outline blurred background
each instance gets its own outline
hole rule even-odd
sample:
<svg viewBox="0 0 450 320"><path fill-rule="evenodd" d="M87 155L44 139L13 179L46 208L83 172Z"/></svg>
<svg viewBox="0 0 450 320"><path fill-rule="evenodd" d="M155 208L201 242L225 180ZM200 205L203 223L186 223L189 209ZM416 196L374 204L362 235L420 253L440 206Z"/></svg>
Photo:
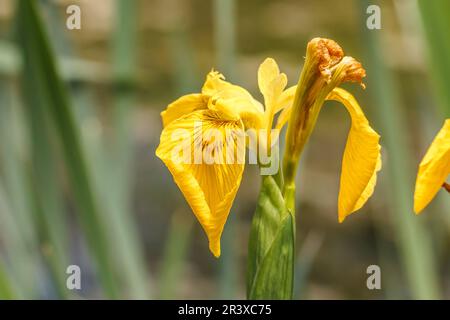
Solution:
<svg viewBox="0 0 450 320"><path fill-rule="evenodd" d="M355 94L375 130L382 136L383 165L375 192L364 208L340 225L337 220L337 201L341 161L350 121L343 107L327 101L301 163L298 177L296 299L410 299L450 297L450 200L442 191L420 217L412 211L414 182L418 164L435 134L450 115L450 37L450 2L445 0L346 1L252 0L98 0L0 0L0 298L75 298L224 299L245 298L245 277L248 234L260 183L258 168L248 165L223 235L221 259L215 259L209 251L206 237L164 165L154 154L162 127L159 113L172 101L186 93L199 92L206 75L213 67L224 73L228 80L246 87L257 99L262 99L257 89L257 67L268 56L275 58L292 85L296 84L304 59L306 44L312 37L334 38L346 53L361 61L367 72L366 91L355 85L345 86ZM373 3L381 8L381 30L370 30L366 27L367 7ZM67 7L73 3L81 8L81 30L66 29ZM369 290L366 285L368 265L380 265L382 290ZM67 266L78 265L81 269L81 290L66 289Z"/></svg>

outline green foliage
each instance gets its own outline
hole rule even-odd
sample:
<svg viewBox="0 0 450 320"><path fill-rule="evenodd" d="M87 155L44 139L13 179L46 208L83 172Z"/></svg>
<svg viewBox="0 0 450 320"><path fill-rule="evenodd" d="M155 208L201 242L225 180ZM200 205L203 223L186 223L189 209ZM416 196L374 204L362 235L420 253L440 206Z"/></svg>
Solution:
<svg viewBox="0 0 450 320"><path fill-rule="evenodd" d="M8 299L12 299L16 298L16 297L13 291L13 287L10 282L7 274L5 271L3 266L1 262L0 263L0 299L4 300Z"/></svg>
<svg viewBox="0 0 450 320"><path fill-rule="evenodd" d="M60 78L48 40L34 1L20 0L17 9L18 38L24 63L24 76L22 80L25 88L30 89L23 95L28 97L26 102L29 112L38 112L44 118L48 117L54 134L59 138L59 143L67 166L67 170L80 213L80 217L92 253L97 263L98 273L109 297L117 297L117 292L111 255L108 249L104 227L100 215L97 202L92 191L91 179L88 174L85 156L81 144L79 130L75 123L66 89Z"/></svg>
<svg viewBox="0 0 450 320"><path fill-rule="evenodd" d="M421 0L418 1L428 44L431 69L431 75L433 79L436 96L442 113L446 118L450 117L450 90L447 89L450 82L450 43L448 33L450 29L450 2L446 0L441 0L427 1Z"/></svg>
<svg viewBox="0 0 450 320"><path fill-rule="evenodd" d="M409 141L405 134L408 130L408 124L405 120L406 116L401 108L401 102L394 78L384 62L378 33L362 27L364 32L365 48L364 66L370 76L367 80L367 90L373 100L373 111L377 117L382 138L381 142L389 158L384 168L388 175L387 180L389 191L389 208L393 218L397 243L412 296L416 299L430 299L439 297L439 290L434 255L429 235L425 227L413 213L413 192L414 180L412 173L416 171L411 163L412 155L411 151L408 147ZM367 8L369 1L360 2L361 8Z"/></svg>

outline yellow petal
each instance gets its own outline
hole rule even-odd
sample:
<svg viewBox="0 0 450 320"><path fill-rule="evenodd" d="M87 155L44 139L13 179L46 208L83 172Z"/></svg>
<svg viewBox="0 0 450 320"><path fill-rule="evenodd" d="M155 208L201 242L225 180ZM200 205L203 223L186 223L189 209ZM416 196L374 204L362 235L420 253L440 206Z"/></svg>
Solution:
<svg viewBox="0 0 450 320"><path fill-rule="evenodd" d="M281 95L279 96L276 107L275 112L276 113L282 110L288 109L293 106L292 105L297 87L297 85L294 85L283 91Z"/></svg>
<svg viewBox="0 0 450 320"><path fill-rule="evenodd" d="M271 129L272 118L276 112L277 104L279 98L285 88L287 84L287 78L284 73L280 73L279 68L275 60L271 58L267 58L260 66L258 70L258 82L259 88L264 97L265 104L266 108L266 120L268 128L266 129Z"/></svg>
<svg viewBox="0 0 450 320"><path fill-rule="evenodd" d="M220 119L234 121L238 121L240 118L238 110L237 105L239 98L233 97L226 98L222 98L220 94L217 94L210 99L209 98L208 105L208 109L218 113Z"/></svg>
<svg viewBox="0 0 450 320"><path fill-rule="evenodd" d="M276 107L276 112L282 110L277 120L277 122L275 128L281 130L282 128L286 123L289 119L291 112L293 101L295 96L296 88L297 90L297 85L295 85L285 90L280 96L278 100L277 109Z"/></svg>
<svg viewBox="0 0 450 320"><path fill-rule="evenodd" d="M368 121L356 100L351 94L341 88L336 88L328 95L327 100L335 100L342 103L346 108L350 114L352 122L345 149L342 164L342 169L338 202L338 214L339 222L341 222L349 215L362 207L372 194L376 183L376 174L381 168L380 146L379 141L380 137L370 126Z"/></svg>
<svg viewBox="0 0 450 320"><path fill-rule="evenodd" d="M218 95L224 98L227 97L238 97L242 99L247 99L259 112L264 112L263 106L259 102L255 100L249 92L245 89L237 85L234 85L226 81L223 75L216 71L211 71L207 76L206 80L202 88L202 93L211 97L218 96Z"/></svg>
<svg viewBox="0 0 450 320"><path fill-rule="evenodd" d="M279 78L280 74L279 68L275 60L271 58L266 58L263 62L259 67L258 72L258 84L260 91L263 95L265 100L266 107L267 109L268 102L272 100L273 93L274 89L278 89L280 95L284 87L279 90L275 84L274 86L274 81Z"/></svg>
<svg viewBox="0 0 450 320"><path fill-rule="evenodd" d="M167 126L171 122L187 114L197 110L205 109L207 108L208 96L200 94L190 94L183 96L170 104L169 104L165 111L161 112L161 116L163 121L163 127Z"/></svg>
<svg viewBox="0 0 450 320"><path fill-rule="evenodd" d="M212 96L216 94L218 92L231 86L230 82L225 81L225 77L220 73L216 71L212 70L213 71L209 72L207 76L204 84L202 88L202 93L206 95Z"/></svg>
<svg viewBox="0 0 450 320"><path fill-rule="evenodd" d="M263 126L264 118L264 113L257 107L253 101L241 96L235 96L229 90L225 90L218 93L209 100L208 107L211 110L219 112L223 115L222 118L230 120L234 120L241 119L246 129L247 128L259 129Z"/></svg>
<svg viewBox="0 0 450 320"><path fill-rule="evenodd" d="M440 189L450 173L450 119L446 119L444 125L435 138L419 166L419 169L416 181L414 200L414 211L418 214L430 203Z"/></svg>
<svg viewBox="0 0 450 320"><path fill-rule="evenodd" d="M204 85L202 89L202 93L211 97L208 103L208 109L221 113L225 119L232 120L239 118L242 120L246 128L261 128L264 120L264 111L262 105L252 97L250 93L242 87L226 82L224 76L216 71L212 71L208 75Z"/></svg>
<svg viewBox="0 0 450 320"><path fill-rule="evenodd" d="M217 257L220 256L220 238L231 207L241 181L245 158L245 139L242 121L225 121L218 116L217 112L209 110L200 110L184 116L170 123L162 132L156 154L166 165L207 235L211 252ZM212 156L213 161L205 156L206 152Z"/></svg>

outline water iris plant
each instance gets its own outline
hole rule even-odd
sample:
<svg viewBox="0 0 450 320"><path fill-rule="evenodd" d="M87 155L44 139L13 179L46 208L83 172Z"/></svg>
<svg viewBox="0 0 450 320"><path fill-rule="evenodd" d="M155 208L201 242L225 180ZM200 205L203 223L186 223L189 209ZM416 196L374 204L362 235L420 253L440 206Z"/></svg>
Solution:
<svg viewBox="0 0 450 320"><path fill-rule="evenodd" d="M344 56L343 50L335 41L316 37L308 43L304 65L297 85L287 88L287 76L279 70L276 61L268 57L260 66L258 72L258 87L264 99L264 104L257 101L245 88L226 82L224 76L214 70L209 73L200 93L188 94L171 103L161 115L164 125L156 155L165 163L207 235L210 249L214 256L220 257L220 238L242 178L247 149L256 155L256 163L260 164L262 180L260 192L250 232L247 277L247 297L253 299L265 298L280 299L292 299L295 233L295 178L301 154L314 128L321 109L327 99L341 102L349 113L352 121L343 157L338 204L338 219L341 223L347 216L361 208L372 194L376 183L376 175L381 167L379 136L371 127L357 101L350 93L339 87L343 82L357 82L364 88L365 71L360 63L352 57ZM287 124L286 144L280 167L278 152L279 131Z"/></svg>

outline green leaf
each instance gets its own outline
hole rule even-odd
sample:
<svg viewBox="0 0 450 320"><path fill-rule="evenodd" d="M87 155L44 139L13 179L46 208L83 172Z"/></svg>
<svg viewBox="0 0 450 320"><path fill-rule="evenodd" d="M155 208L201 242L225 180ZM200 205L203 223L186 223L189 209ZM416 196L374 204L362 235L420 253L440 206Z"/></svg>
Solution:
<svg viewBox="0 0 450 320"><path fill-rule="evenodd" d="M441 284L437 277L436 257L433 248L431 235L421 220L414 216L412 199L414 180L412 174L415 170L410 160L415 158L410 148L411 142L406 134L410 130L406 110L402 105L399 87L393 73L387 66L383 57L383 48L380 33L371 31L364 27L360 29L363 33L365 56L363 60L368 75L367 86L367 94L373 96L367 102L368 108L372 107L375 117L375 126L378 122L383 141L383 147L389 156L389 161L385 167L386 179L389 189L387 196L389 212L393 217L396 239L406 278L413 299L436 299L440 298ZM360 2L361 9L365 10L371 1L366 0ZM415 126L413 130L419 130Z"/></svg>
<svg viewBox="0 0 450 320"><path fill-rule="evenodd" d="M294 220L287 208L280 189L272 176L264 176L256 210L253 220L250 233L248 257L247 284L247 297L250 299L291 299L293 293L294 249L295 238L294 233Z"/></svg>
<svg viewBox="0 0 450 320"><path fill-rule="evenodd" d="M450 41L448 41L448 31L450 27L450 2L447 0L441 0L427 1L421 0L417 2L419 6L426 38L428 45L429 61L431 69L430 75L433 81L433 88L439 105L443 114L447 119L450 115L450 92L448 89L448 84L450 81L450 59L447 58L450 54Z"/></svg>
<svg viewBox="0 0 450 320"><path fill-rule="evenodd" d="M118 291L114 266L112 256L113 252L107 247L105 225L100 213L98 201L92 191L92 178L88 173L84 151L82 147L81 135L73 117L71 104L66 88L61 80L54 55L51 49L47 35L37 8L37 1L22 0L18 2L17 13L18 40L23 58L23 75L24 87L28 90L23 94L27 95L26 104L29 109L42 108L41 112L47 115L50 123L48 126L52 133L58 140L64 159L83 227L91 253L95 260L98 274L108 296L114 298L118 296ZM38 100L44 103L33 103ZM40 185L41 189L47 187Z"/></svg>
<svg viewBox="0 0 450 320"><path fill-rule="evenodd" d="M7 273L2 262L0 260L0 299L5 300L10 300L15 299L17 298L14 292L13 287L11 283Z"/></svg>
<svg viewBox="0 0 450 320"><path fill-rule="evenodd" d="M182 279L183 269L185 265L185 261L191 241L191 237L194 220L183 210L178 210L173 213L167 239L165 242L165 247L158 278L159 280L159 292L158 299L173 299L177 297L179 285Z"/></svg>

